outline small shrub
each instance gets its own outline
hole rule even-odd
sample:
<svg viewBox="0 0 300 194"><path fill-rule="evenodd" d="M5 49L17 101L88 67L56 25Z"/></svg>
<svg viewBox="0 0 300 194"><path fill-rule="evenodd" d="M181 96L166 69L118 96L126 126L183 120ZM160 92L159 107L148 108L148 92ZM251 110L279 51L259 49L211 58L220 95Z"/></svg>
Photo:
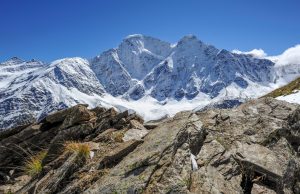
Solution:
<svg viewBox="0 0 300 194"><path fill-rule="evenodd" d="M38 174L42 171L42 160L46 157L47 153L47 151L42 151L37 154L38 155L33 155L26 159L24 167L24 172L30 176L34 176Z"/></svg>
<svg viewBox="0 0 300 194"><path fill-rule="evenodd" d="M81 143L72 141L69 141L64 144L65 150L65 151L73 153L76 153L79 157L84 158L85 158L85 159L89 157L91 149L89 144L85 143Z"/></svg>

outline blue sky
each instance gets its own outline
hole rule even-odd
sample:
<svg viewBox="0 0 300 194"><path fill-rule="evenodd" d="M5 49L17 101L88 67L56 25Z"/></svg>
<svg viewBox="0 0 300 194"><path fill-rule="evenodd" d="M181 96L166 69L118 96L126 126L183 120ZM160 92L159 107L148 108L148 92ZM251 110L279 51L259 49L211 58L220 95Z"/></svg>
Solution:
<svg viewBox="0 0 300 194"><path fill-rule="evenodd" d="M202 41L214 45L218 48L224 48L229 50L238 49L244 51L261 48L270 55L276 55L281 53L286 49L300 43L300 0L294 0L218 0L101 0L0 0L0 62L14 56L29 60L33 58L49 62L59 58L78 56L90 58L110 48L116 47L126 35L139 33L159 38L174 43L187 34L194 34Z"/></svg>

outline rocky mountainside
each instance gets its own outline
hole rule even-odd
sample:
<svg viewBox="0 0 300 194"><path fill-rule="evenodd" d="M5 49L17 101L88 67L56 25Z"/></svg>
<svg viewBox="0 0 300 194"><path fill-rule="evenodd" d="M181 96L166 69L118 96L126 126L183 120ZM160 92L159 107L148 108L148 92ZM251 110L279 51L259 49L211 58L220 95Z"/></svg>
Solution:
<svg viewBox="0 0 300 194"><path fill-rule="evenodd" d="M157 122L143 123L143 119L139 116L128 112L119 113L112 109L101 108L87 109L86 105L79 105L50 114L39 122L9 130L0 133L0 192L9 193L140 193L238 193L254 194L263 193L285 193L296 194L300 193L300 106L271 98L262 98L247 102L233 109L210 109L193 112L189 111L181 112L170 118Z"/></svg>
<svg viewBox="0 0 300 194"><path fill-rule="evenodd" d="M69 58L57 60L49 64L44 63L36 60L26 61L16 58L0 64L0 130L42 119L50 112L82 103L88 104L92 107L99 105L107 107L115 107L122 110L127 109L134 110L147 120L156 119L165 116L171 116L181 110L190 110L225 101L229 107L236 102L242 102L250 98L255 98L267 93L300 75L300 65L294 64L287 66L276 67L272 61L265 59L260 59L248 54L236 54L223 49L219 50L213 46L205 44L192 35L185 36L175 44L171 44L152 37L140 35L132 35L125 38L117 48L111 49L88 61L81 58Z"/></svg>

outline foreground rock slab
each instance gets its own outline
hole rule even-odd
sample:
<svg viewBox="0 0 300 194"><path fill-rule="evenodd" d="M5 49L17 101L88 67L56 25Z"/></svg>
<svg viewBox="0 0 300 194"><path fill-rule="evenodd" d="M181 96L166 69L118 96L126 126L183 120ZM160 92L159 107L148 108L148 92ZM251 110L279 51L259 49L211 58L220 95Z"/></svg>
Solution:
<svg viewBox="0 0 300 194"><path fill-rule="evenodd" d="M218 194L223 193L238 194L242 193L249 194L265 193L294 194L300 194L300 106L268 98L263 98L245 103L233 109L209 109L197 112L180 112L172 118L165 119L153 127L143 126L143 120L137 115L126 112L118 113L112 109L97 108L90 110L82 105L55 113L39 123L30 125L2 136L0 149L1 153L0 169L1 177L0 188L4 193L14 184L18 186L17 193L110 193L191 193ZM26 176L24 171L19 170L23 159L27 157L26 152L37 153L42 149L47 150L48 154L42 162L42 172L22 182L19 177ZM89 154L82 160L78 160L78 155L66 153L63 149L65 141L80 142L88 146Z"/></svg>

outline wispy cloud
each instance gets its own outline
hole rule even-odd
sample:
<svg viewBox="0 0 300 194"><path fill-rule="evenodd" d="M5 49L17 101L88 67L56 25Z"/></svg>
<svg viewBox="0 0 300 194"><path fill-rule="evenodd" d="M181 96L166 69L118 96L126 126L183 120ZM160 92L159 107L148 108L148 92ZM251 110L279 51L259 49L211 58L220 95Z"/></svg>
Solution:
<svg viewBox="0 0 300 194"><path fill-rule="evenodd" d="M263 49L254 49L250 51L246 52L244 52L236 49L231 51L234 53L239 54L247 54L257 58L263 58L267 57L267 53L265 53Z"/></svg>

